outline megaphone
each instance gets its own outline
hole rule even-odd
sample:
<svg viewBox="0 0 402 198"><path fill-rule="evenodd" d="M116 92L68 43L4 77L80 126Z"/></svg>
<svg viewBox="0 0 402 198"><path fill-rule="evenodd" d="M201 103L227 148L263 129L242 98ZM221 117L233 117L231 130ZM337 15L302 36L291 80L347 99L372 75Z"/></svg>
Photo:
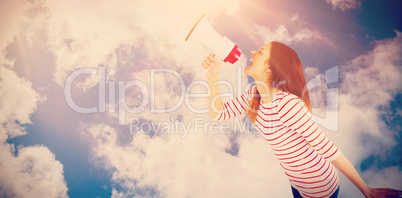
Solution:
<svg viewBox="0 0 402 198"><path fill-rule="evenodd" d="M198 43L207 47L219 58L225 62L228 62L234 64L239 58L241 54L240 50L238 48L237 44L233 43L232 41L225 37L220 36L210 24L206 18L204 13L198 21L197 21L188 34L185 41L193 41ZM212 67L209 69L203 72L208 72Z"/></svg>

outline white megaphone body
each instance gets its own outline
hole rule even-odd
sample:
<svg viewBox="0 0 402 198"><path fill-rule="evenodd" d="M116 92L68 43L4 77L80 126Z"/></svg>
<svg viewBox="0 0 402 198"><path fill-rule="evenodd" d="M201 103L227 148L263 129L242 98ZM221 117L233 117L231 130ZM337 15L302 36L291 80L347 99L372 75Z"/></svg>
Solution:
<svg viewBox="0 0 402 198"><path fill-rule="evenodd" d="M220 36L210 24L206 18L206 14L203 14L190 31L186 37L185 41L193 41L198 43L207 47L220 59L225 62L228 62L234 64L239 58L241 54L240 50L239 50L237 45L227 38ZM209 69L203 72L208 72L212 67Z"/></svg>

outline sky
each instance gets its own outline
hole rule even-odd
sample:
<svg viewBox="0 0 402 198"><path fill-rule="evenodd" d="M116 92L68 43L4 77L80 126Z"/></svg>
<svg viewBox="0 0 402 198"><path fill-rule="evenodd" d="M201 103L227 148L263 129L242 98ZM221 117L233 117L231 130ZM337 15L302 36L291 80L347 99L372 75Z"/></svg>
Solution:
<svg viewBox="0 0 402 198"><path fill-rule="evenodd" d="M250 52L272 41L283 42L296 51L302 62L311 97L314 118L328 136L354 165L363 179L370 187L402 189L402 25L401 0L301 0L297 1L253 0L191 1L187 0L121 0L113 1L73 0L69 1L49 0L0 0L0 197L219 197L291 197L291 186L269 145L250 123L248 118L242 115L224 122L212 122L207 112L206 95L208 91L201 63L211 50L199 44L185 41L185 37L198 18L205 13L208 21L220 35L227 37L238 45L242 54L235 64L223 63L220 72L222 100L227 101L244 92L254 81L242 72L249 63ZM338 170L341 181L339 197L364 197L360 191Z"/></svg>

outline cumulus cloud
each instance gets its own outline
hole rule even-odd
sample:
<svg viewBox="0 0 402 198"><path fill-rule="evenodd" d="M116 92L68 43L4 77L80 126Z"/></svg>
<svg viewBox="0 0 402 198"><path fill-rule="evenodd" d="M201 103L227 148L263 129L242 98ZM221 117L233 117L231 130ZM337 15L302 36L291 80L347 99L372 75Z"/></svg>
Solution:
<svg viewBox="0 0 402 198"><path fill-rule="evenodd" d="M183 50L185 36L191 27L178 27L177 24L192 24L206 11L210 17L216 16L222 9L229 15L238 9L240 1L221 1L217 3L213 1L192 2L178 1L154 1L150 2L136 1L99 2L95 4L87 2L77 1L70 2L56 1L47 2L46 5L49 10L47 23L48 47L54 53L56 60L56 71L54 75L55 81L62 86L66 78L71 72L78 68L87 67L96 68L101 64L114 68L123 57L124 60L132 59L130 65L139 70L156 66L164 61L160 60L174 61L160 66L169 67L172 63L183 64L189 64L184 57L192 57L192 54ZM122 48L128 49L126 56L122 57L117 53ZM87 81L87 89L96 84ZM119 12L112 11L119 10Z"/></svg>
<svg viewBox="0 0 402 198"><path fill-rule="evenodd" d="M285 25L280 25L275 29L276 28L271 28L264 26L258 26L257 24L257 33L264 41L264 43L268 43L272 41L276 41L286 43L284 44L290 45L296 43L307 43L311 42L312 39L320 39L321 37L319 32L318 31L314 31L307 28L305 28L301 29L294 33L290 33L288 29Z"/></svg>
<svg viewBox="0 0 402 198"><path fill-rule="evenodd" d="M4 142L6 139L11 138L25 134L24 130L21 126L21 124L27 124L31 123L30 119L30 115L34 112L37 107L38 102L42 101L46 98L40 96L36 91L31 88L31 83L25 79L18 77L16 73L10 69L0 66L0 110L0 118L1 124L0 128L3 132L5 136L1 138L1 142Z"/></svg>
<svg viewBox="0 0 402 198"><path fill-rule="evenodd" d="M105 167L113 173L112 180L118 187L113 189L113 197L147 197L151 196L170 197L265 197L267 192L276 197L290 197L290 190L278 191L281 187L289 185L287 180L273 154L268 149L265 141L257 134L240 135L238 139L241 148L237 157L225 152L229 143L229 138L225 133L214 134L210 131L203 133L201 127L197 129L193 122L188 129L192 132L183 138L171 131L166 135L153 138L143 133L132 134L132 140L124 145L118 145L118 139L119 133L116 129L104 124L84 126L84 130L94 139L93 152L95 159L102 161Z"/></svg>
<svg viewBox="0 0 402 198"><path fill-rule="evenodd" d="M397 31L397 35L395 38L378 41L376 47L370 52L355 58L347 66L346 64L340 78L344 80L340 86L341 90L339 98L340 102L340 111L341 127L340 132L346 134L356 133L369 134L375 142L368 147L361 145L360 157L365 157L365 155L382 153L396 144L392 137L397 133L390 130L381 118L381 114L385 113L382 107L387 107L396 94L401 92L400 84L402 83L401 60L400 54L401 52L401 33Z"/></svg>
<svg viewBox="0 0 402 198"><path fill-rule="evenodd" d="M397 189L401 189L401 185L402 171L398 170L398 167L390 167L380 170L376 170L375 168L365 171L362 177L368 180L368 185L376 187L380 187L385 186L389 188ZM374 179L368 179L370 178L376 178Z"/></svg>
<svg viewBox="0 0 402 198"><path fill-rule="evenodd" d="M361 1L359 0L326 0L328 4L329 3L332 4L334 10L335 9L342 9L340 10L344 11L348 9L356 9L360 7L361 5Z"/></svg>
<svg viewBox="0 0 402 198"><path fill-rule="evenodd" d="M0 66L0 124L0 158L2 159L0 163L0 195L7 197L67 197L67 188L63 173L63 166L59 161L55 160L55 156L48 148L41 146L19 147L17 156L14 146L5 142L7 139L26 134L25 128L21 125L31 124L30 115L36 110L37 106L44 98L31 88L31 83L23 78L18 77L16 73L10 69Z"/></svg>
<svg viewBox="0 0 402 198"><path fill-rule="evenodd" d="M43 146L39 146L19 147L17 152L13 144L6 143L6 140L12 138L26 134L24 125L32 123L30 119L31 114L36 110L39 103L45 100L45 97L40 95L32 88L32 84L29 80L19 77L16 72L12 70L15 60L7 56L9 52L5 49L14 41L19 42L21 38L25 37L26 33L31 27L30 23L35 23L35 17L28 18L26 13L40 5L41 1L0 1L0 27L2 30L0 34L0 159L0 197L67 197L67 188L63 173L63 166L59 161L55 160L54 154L47 148Z"/></svg>
<svg viewBox="0 0 402 198"><path fill-rule="evenodd" d="M18 155L14 157L14 145L6 144L0 144L0 155L1 159L0 166L0 195L3 197L67 197L67 187L63 173L63 166L59 161L55 160L55 156L47 147L41 146L31 146L18 149Z"/></svg>
<svg viewBox="0 0 402 198"><path fill-rule="evenodd" d="M67 188L63 173L63 166L59 161L55 160L55 156L48 148L41 146L22 147L18 149L18 154L16 157L14 145L5 143L6 139L26 134L23 124L31 124L30 115L36 110L38 103L45 99L35 92L31 87L31 83L24 79L18 77L15 72L0 65L0 105L0 124L1 122L0 133L1 140L0 147L0 158L2 159L0 163L0 195L8 197L67 197Z"/></svg>
<svg viewBox="0 0 402 198"><path fill-rule="evenodd" d="M0 27L2 30L0 34L0 156L1 160L0 165L0 197L67 197L67 188L63 173L63 166L59 161L55 160L54 154L47 148L43 146L39 146L19 147L17 152L13 144L7 144L5 140L26 134L25 128L22 125L31 124L30 116L38 108L36 106L46 98L37 93L32 87L31 82L18 76L16 72L11 69L14 67L15 59L9 58L7 48L11 42L19 42L23 38L32 39L32 34L28 34L31 27L31 23L35 25L35 17L28 17L26 14L33 9L40 7L41 1L0 1Z"/></svg>

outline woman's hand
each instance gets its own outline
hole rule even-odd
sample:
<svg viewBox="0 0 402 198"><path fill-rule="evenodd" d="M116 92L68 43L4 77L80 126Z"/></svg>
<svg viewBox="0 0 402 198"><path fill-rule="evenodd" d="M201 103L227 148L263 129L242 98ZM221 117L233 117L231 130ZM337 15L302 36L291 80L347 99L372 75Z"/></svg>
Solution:
<svg viewBox="0 0 402 198"><path fill-rule="evenodd" d="M368 198L397 198L402 197L402 191L388 188L370 188L370 194L368 195L364 195Z"/></svg>
<svg viewBox="0 0 402 198"><path fill-rule="evenodd" d="M209 71L205 73L208 79L212 78L217 80L219 72L221 64L219 60L216 57L215 59L215 55L211 53L203 62L202 64L202 68L206 70L209 69L210 69Z"/></svg>

